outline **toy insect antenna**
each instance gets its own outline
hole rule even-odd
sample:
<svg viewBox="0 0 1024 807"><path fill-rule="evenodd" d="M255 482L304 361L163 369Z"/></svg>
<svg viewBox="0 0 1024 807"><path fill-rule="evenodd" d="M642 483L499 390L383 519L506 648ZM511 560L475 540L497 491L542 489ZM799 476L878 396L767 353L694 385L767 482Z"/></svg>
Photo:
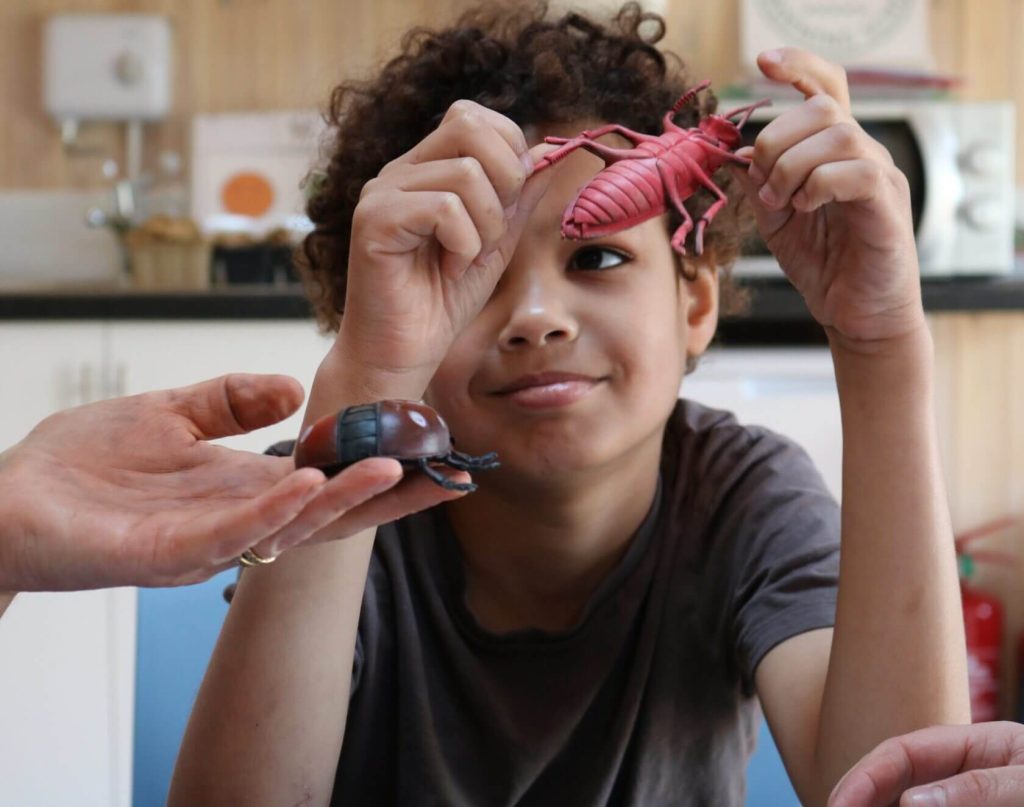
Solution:
<svg viewBox="0 0 1024 807"><path fill-rule="evenodd" d="M676 101L672 108L671 113L672 117L678 114L686 104L687 104L700 92L710 86L711 80L708 79L688 90Z"/></svg>
<svg viewBox="0 0 1024 807"><path fill-rule="evenodd" d="M753 111L760 107L770 105L772 100L765 98L754 103L736 108L721 116L729 120L742 112L743 116L739 122L735 124L740 130L749 119Z"/></svg>

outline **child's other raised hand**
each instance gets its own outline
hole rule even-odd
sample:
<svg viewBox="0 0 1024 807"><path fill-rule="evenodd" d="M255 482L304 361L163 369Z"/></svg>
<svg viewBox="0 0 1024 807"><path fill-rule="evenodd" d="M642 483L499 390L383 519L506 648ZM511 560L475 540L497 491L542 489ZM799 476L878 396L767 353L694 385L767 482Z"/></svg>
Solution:
<svg viewBox="0 0 1024 807"><path fill-rule="evenodd" d="M813 316L848 346L860 347L908 334L922 326L923 319L908 183L884 147L869 136L852 117L844 69L808 52L789 47L759 54L758 65L768 79L790 83L805 95L804 103L779 115L760 132L753 147L738 152L753 159L749 171L734 169L750 199L762 237L795 287L802 293Z"/></svg>
<svg viewBox="0 0 1024 807"><path fill-rule="evenodd" d="M533 160L521 128L510 119L471 101L458 101L449 109L438 128L409 151L386 165L376 178L366 184L354 214L346 305L338 338L348 358L364 366L403 379L402 395L418 398L457 334L479 313L505 270L527 218L549 184L549 171L531 179ZM542 144L534 148L538 156L552 147Z"/></svg>

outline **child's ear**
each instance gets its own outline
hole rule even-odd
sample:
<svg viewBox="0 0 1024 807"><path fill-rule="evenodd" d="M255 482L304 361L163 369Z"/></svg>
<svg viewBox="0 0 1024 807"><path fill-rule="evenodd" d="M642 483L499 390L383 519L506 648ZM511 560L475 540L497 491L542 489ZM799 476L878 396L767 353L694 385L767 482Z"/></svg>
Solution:
<svg viewBox="0 0 1024 807"><path fill-rule="evenodd" d="M683 308L681 315L687 323L686 348L688 357L698 357L704 353L715 333L718 319L719 289L718 269L710 265L697 265L696 274L683 281L680 297L680 304Z"/></svg>

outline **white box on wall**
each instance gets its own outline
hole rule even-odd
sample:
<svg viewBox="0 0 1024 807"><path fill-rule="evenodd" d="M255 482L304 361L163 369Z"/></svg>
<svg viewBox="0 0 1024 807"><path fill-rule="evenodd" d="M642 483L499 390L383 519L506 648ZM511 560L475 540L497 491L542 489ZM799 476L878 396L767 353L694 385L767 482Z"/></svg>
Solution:
<svg viewBox="0 0 1024 807"><path fill-rule="evenodd" d="M44 105L48 113L58 120L155 120L166 116L171 104L171 32L168 19L157 15L84 13L55 15L46 21L43 37L44 87Z"/></svg>

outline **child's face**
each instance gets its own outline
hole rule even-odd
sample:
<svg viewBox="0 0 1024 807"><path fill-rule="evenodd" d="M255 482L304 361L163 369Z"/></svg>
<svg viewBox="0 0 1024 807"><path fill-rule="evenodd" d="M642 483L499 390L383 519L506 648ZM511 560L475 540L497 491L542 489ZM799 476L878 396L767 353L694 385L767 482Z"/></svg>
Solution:
<svg viewBox="0 0 1024 807"><path fill-rule="evenodd" d="M447 421L462 452L498 451L504 472L531 477L604 468L613 473L622 462L658 455L662 430L676 399L688 356L701 354L713 334L717 316L717 277L703 268L694 282L680 278L663 214L613 236L578 242L561 238L560 225L565 208L603 165L602 159L580 149L547 170L555 172L550 188L532 213L508 268L481 313L457 338L429 385L425 398ZM544 132L572 136L593 122ZM549 373L568 374L565 380L526 377ZM616 147L626 144L620 137L601 138ZM525 383L531 388L512 391Z"/></svg>

